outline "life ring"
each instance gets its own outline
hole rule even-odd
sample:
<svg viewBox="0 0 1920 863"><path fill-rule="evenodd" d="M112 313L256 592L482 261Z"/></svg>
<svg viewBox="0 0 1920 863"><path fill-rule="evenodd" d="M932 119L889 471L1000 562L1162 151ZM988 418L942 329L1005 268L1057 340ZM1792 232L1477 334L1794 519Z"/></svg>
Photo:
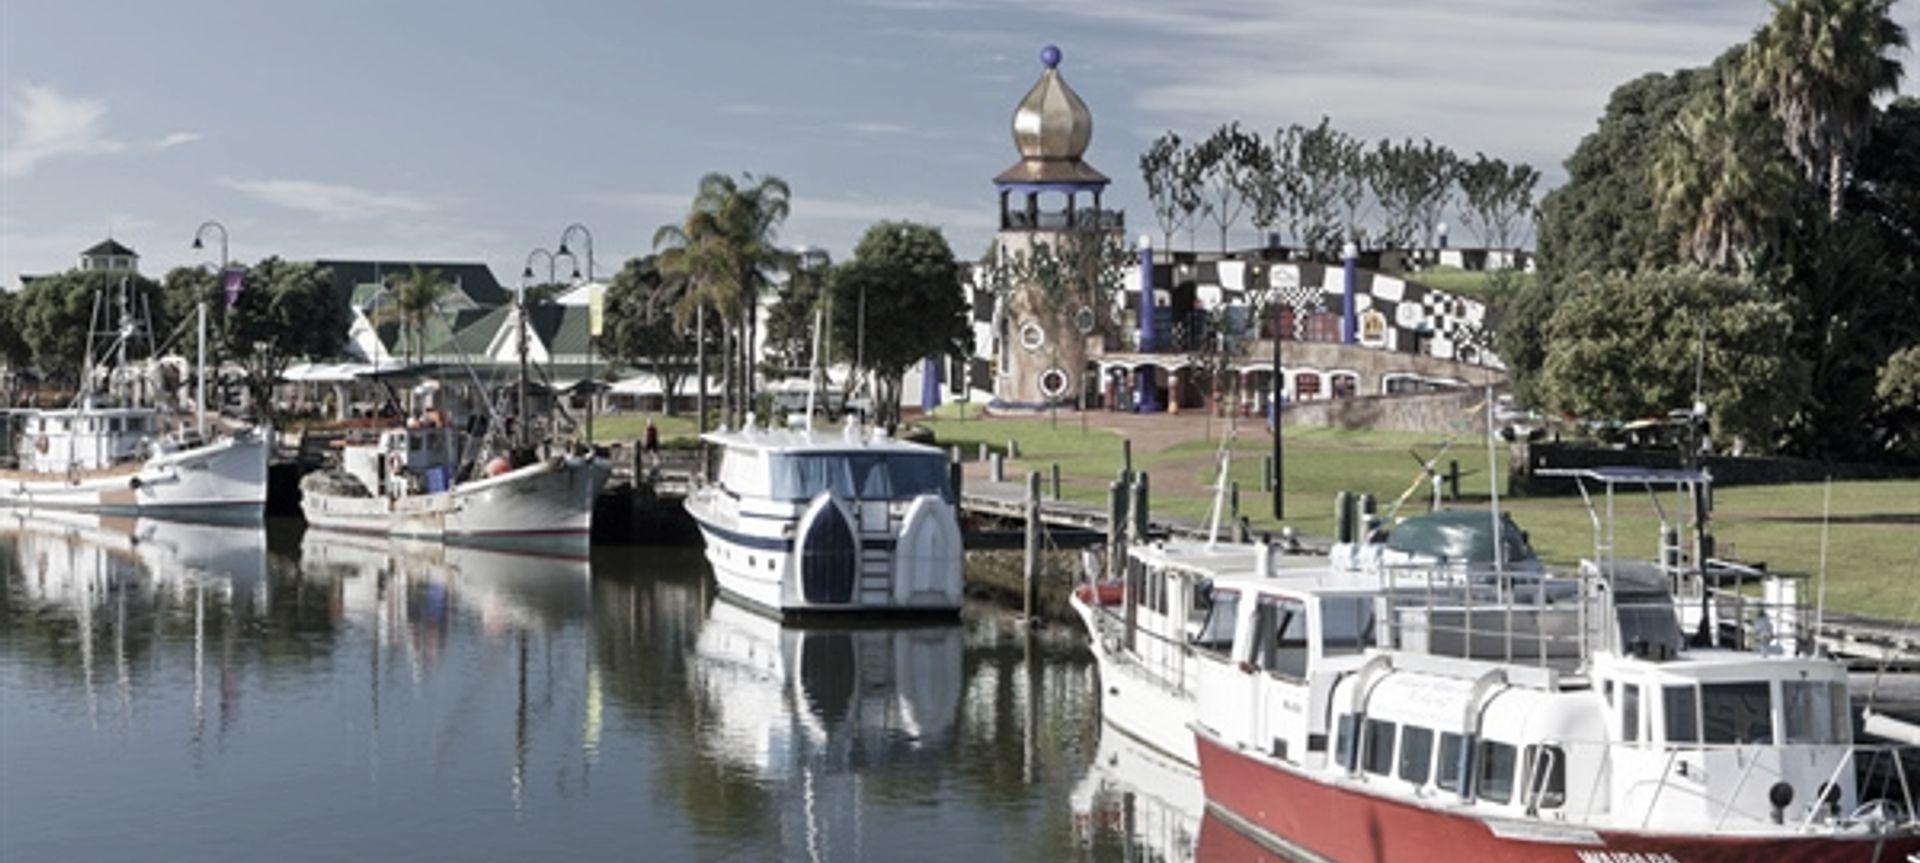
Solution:
<svg viewBox="0 0 1920 863"><path fill-rule="evenodd" d="M402 453L395 451L388 453L388 469L390 474L397 475L405 470L405 459Z"/></svg>

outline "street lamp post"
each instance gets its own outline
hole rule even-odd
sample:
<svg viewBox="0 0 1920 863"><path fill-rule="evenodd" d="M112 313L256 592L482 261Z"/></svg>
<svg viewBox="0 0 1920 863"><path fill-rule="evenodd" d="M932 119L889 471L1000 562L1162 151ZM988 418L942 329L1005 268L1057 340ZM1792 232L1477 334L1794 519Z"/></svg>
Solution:
<svg viewBox="0 0 1920 863"><path fill-rule="evenodd" d="M524 449L528 444L526 428L528 424L527 395L528 361L527 357L528 331L527 313L529 309L526 295L528 284L534 277L533 262L542 256L546 259L549 278L546 284L553 285L557 278L557 259L562 256L576 260L571 253L563 251L557 254L542 247L530 251L523 269L521 287L517 300L518 333L517 338L520 372L517 393L517 408L516 448Z"/></svg>
<svg viewBox="0 0 1920 863"><path fill-rule="evenodd" d="M567 240L577 232L584 239L586 258L586 278L589 294L589 319L587 341L587 371L586 376L588 385L587 400L586 433L588 445L592 447L597 387L593 372L596 335L596 325L600 316L594 312L598 301L596 295L597 287L594 283L594 255L592 233L583 223L575 222L563 229L558 254L572 256Z"/></svg>
<svg viewBox="0 0 1920 863"><path fill-rule="evenodd" d="M202 295L196 304L197 329L196 396L196 432L203 441L206 437L206 360L207 316L206 299ZM220 240L220 260L219 281L224 284L229 266L229 241L228 232L224 225L212 219L202 223L196 230L190 247L197 250L204 249L203 236L211 229L217 229Z"/></svg>

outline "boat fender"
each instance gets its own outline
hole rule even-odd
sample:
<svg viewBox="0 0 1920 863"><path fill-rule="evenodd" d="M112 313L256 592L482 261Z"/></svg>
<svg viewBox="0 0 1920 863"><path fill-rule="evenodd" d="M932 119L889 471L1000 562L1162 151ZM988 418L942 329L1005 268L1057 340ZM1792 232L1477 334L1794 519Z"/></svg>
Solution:
<svg viewBox="0 0 1920 863"><path fill-rule="evenodd" d="M129 488L133 490L139 490L143 484L139 476L129 477Z"/></svg>

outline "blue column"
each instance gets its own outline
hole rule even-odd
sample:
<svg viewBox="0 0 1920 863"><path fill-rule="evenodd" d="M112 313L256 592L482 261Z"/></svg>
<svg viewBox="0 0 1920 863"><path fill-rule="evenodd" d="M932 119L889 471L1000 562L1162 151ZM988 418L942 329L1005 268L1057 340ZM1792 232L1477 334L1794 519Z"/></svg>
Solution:
<svg viewBox="0 0 1920 863"><path fill-rule="evenodd" d="M1351 345L1357 341L1357 325L1356 302L1357 280L1356 270L1357 246L1351 241L1343 246L1342 253L1344 273L1344 292L1342 330L1342 342Z"/></svg>
<svg viewBox="0 0 1920 863"><path fill-rule="evenodd" d="M1139 353L1149 354L1154 351L1154 317L1153 258L1150 236L1142 235L1139 245L1140 304L1138 317L1139 331ZM1138 370L1136 393L1138 413L1158 412L1161 408L1154 393L1153 374L1151 367Z"/></svg>

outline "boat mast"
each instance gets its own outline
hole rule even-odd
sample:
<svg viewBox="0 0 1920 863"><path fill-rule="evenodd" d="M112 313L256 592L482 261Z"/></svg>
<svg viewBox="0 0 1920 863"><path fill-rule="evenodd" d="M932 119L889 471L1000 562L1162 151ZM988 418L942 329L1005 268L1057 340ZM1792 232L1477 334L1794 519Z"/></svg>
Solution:
<svg viewBox="0 0 1920 863"><path fill-rule="evenodd" d="M517 387L517 403L514 441L515 449L526 449L528 415L527 398L528 366L527 354L526 297L526 288L523 282L519 291L517 301L517 337L518 341L519 375Z"/></svg>
<svg viewBox="0 0 1920 863"><path fill-rule="evenodd" d="M807 397L804 429L810 433L813 428L813 420L816 396L820 385L821 372L822 336L824 313L824 309L816 311L812 343L812 359L809 370L809 387Z"/></svg>
<svg viewBox="0 0 1920 863"><path fill-rule="evenodd" d="M196 362L197 382L195 402L196 430L197 434L203 441L206 437L206 351L207 329L207 302L203 299L196 304L197 324L197 358Z"/></svg>

